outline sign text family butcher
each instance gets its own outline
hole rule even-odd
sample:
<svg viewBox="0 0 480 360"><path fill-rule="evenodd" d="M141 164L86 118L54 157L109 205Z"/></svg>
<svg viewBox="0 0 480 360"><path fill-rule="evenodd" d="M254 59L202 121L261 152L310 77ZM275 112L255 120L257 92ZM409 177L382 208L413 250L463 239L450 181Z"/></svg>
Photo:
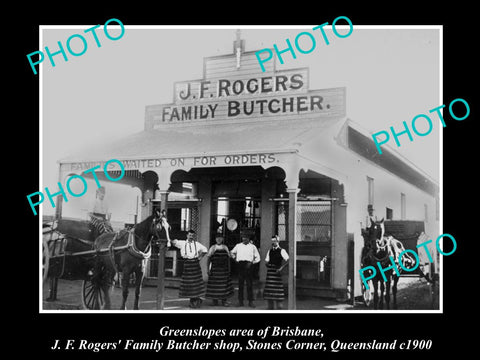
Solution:
<svg viewBox="0 0 480 360"><path fill-rule="evenodd" d="M266 76L235 78L222 78L182 82L176 82L175 87L173 104L147 106L147 118L158 124L180 123L198 120L238 119L305 114L339 115L343 111L344 89L340 88L317 90L308 90L308 72L304 69L298 69L278 72L271 76Z"/></svg>

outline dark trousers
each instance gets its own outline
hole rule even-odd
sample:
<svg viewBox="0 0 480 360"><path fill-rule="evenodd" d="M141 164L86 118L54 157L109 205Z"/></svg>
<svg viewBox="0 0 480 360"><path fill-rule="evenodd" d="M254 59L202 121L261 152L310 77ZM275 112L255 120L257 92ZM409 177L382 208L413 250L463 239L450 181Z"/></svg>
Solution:
<svg viewBox="0 0 480 360"><path fill-rule="evenodd" d="M239 287L238 298L239 302L243 302L244 296L244 287L245 281L247 288L247 298L249 302L253 300L253 283L252 279L253 279L252 263L247 261L241 261L237 263L239 268L238 277L238 281Z"/></svg>

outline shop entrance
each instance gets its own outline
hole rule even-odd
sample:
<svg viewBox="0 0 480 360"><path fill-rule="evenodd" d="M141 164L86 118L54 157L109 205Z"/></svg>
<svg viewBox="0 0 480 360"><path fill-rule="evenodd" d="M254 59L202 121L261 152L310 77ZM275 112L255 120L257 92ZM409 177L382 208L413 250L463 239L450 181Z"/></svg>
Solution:
<svg viewBox="0 0 480 360"><path fill-rule="evenodd" d="M260 250L260 235L261 213L261 203L260 199L251 197L231 198L221 198L214 198L212 213L212 244L214 243L216 234L222 234L224 238L224 242L231 251L237 243L241 242L242 235L246 235L255 246ZM232 259L231 273L234 278L237 274L237 267ZM254 277L258 278L258 263L254 267Z"/></svg>
<svg viewBox="0 0 480 360"><path fill-rule="evenodd" d="M222 234L224 237L224 242L231 251L237 243L241 242L241 235L247 235L255 246L260 250L261 200L261 183L258 178L248 180L244 179L240 180L220 181L212 182L212 189L213 193L211 227L211 244L215 244L215 238L216 234ZM237 274L237 266L232 259L231 273L234 278ZM258 271L259 265L254 265L254 276L258 278Z"/></svg>
<svg viewBox="0 0 480 360"><path fill-rule="evenodd" d="M214 200L215 207L214 222L212 225L213 238L219 233L224 236L224 243L231 249L241 241L241 235L247 235L258 248L260 245L260 210L261 203L259 199L247 198L233 199L219 198Z"/></svg>

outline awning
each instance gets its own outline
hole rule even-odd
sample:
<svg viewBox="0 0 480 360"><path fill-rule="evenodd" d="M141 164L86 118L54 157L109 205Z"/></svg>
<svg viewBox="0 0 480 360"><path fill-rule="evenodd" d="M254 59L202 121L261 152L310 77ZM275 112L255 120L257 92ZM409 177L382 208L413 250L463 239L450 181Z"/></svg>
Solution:
<svg viewBox="0 0 480 360"><path fill-rule="evenodd" d="M322 141L323 134L336 125L343 123L343 119L313 119L309 121L268 121L264 123L232 124L173 127L167 130L156 130L142 131L110 144L86 149L79 153L60 160L60 164L94 162L100 162L112 159L124 160L135 159L147 159L185 157L208 155L255 153L272 153L290 151L301 152L302 145L309 141Z"/></svg>

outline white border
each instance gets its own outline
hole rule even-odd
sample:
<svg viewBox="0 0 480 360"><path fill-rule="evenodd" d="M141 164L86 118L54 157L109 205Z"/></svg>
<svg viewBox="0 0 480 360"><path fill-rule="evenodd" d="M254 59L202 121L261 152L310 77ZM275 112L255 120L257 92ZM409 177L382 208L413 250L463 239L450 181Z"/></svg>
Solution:
<svg viewBox="0 0 480 360"><path fill-rule="evenodd" d="M39 225L39 314L63 314L72 313L85 314L96 313L119 314L157 314L166 313L187 314L233 313L237 314L250 313L282 314L286 313L305 314L319 314L323 313L330 314L334 313L339 314L399 314L432 313L439 314L443 313L443 256L440 256L439 273L439 310L278 310L274 311L270 310L113 310L43 310L42 248L42 233L43 205L40 205L38 214L40 218ZM124 29L173 29L177 30L182 29L302 29L314 27L318 25L188 25L124 25ZM398 29L402 30L411 29L428 29L439 30L439 105L443 103L443 25L352 25L356 29ZM43 160L43 96L42 92L43 76L43 63L39 63L39 71L39 168L39 188L43 188L42 178ZM439 131L439 148L440 161L439 180L439 204L440 208L439 221L439 232L443 234L443 132ZM43 49L43 30L56 29L86 29L95 25L39 25L39 49ZM349 29L349 25L335 25L340 29ZM108 25L114 28L120 28L120 25ZM324 28L331 28L330 24ZM443 237L441 243L443 249Z"/></svg>

